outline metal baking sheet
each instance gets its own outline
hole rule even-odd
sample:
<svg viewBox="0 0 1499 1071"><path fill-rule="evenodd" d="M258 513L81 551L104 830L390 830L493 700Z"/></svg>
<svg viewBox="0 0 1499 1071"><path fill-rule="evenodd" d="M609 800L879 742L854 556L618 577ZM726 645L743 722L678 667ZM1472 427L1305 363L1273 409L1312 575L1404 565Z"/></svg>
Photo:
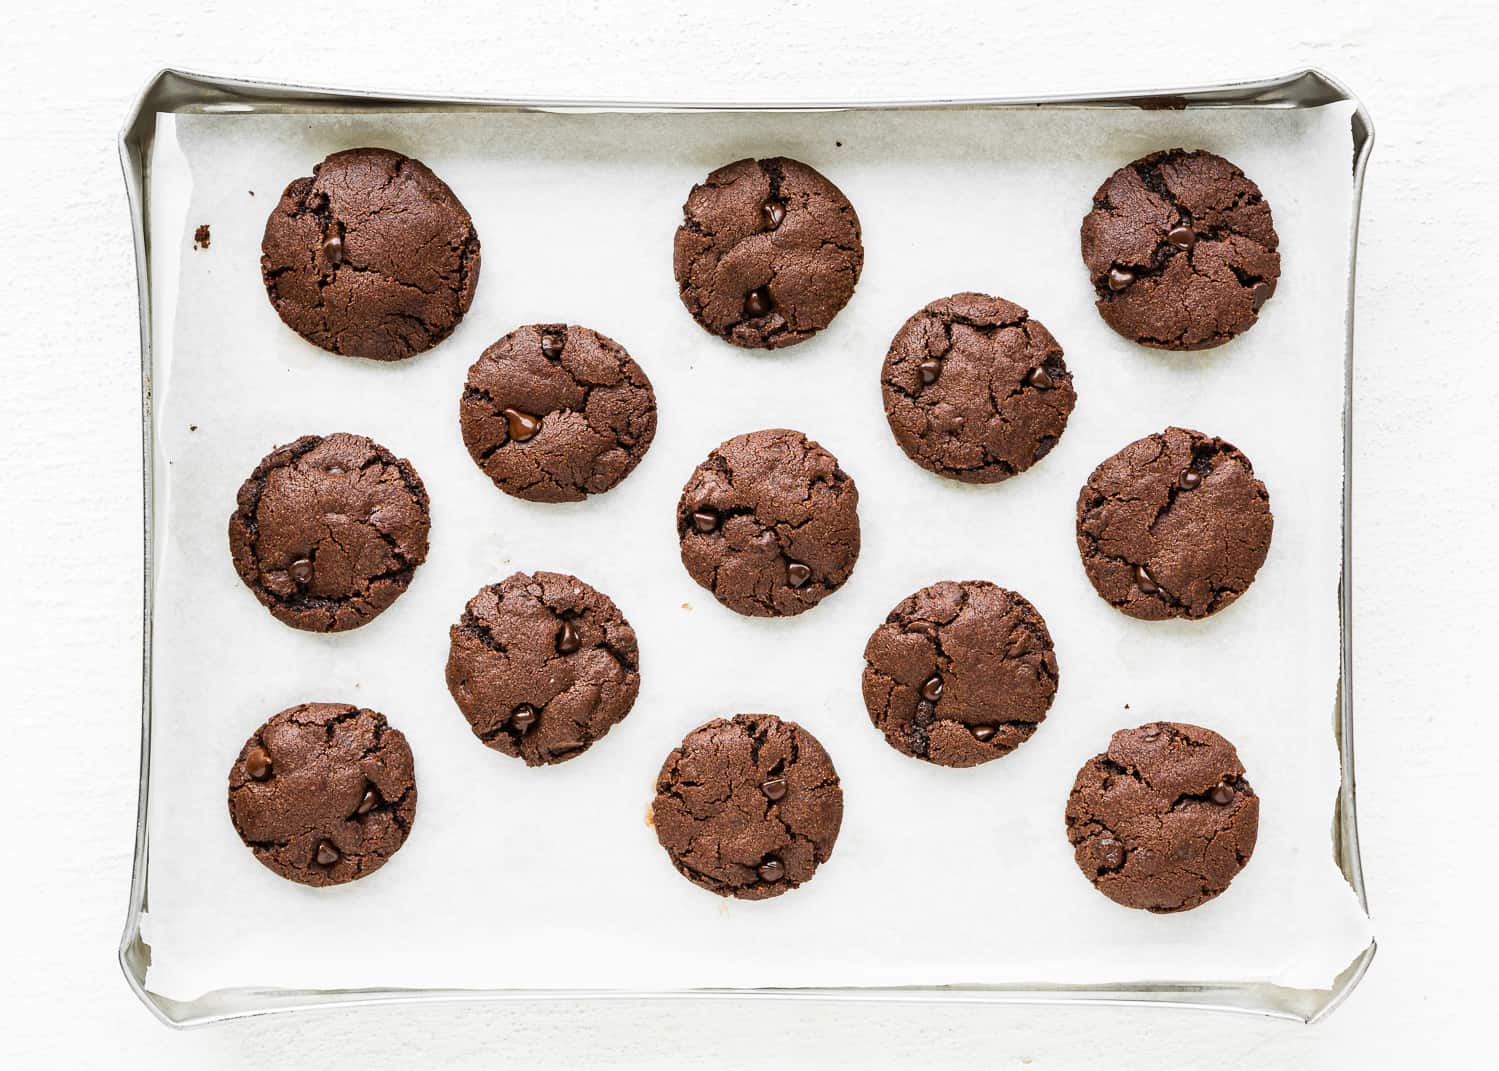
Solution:
<svg viewBox="0 0 1499 1071"><path fill-rule="evenodd" d="M561 532L543 558L488 531L440 548L381 626L359 631L391 640L403 607L424 638L412 651L424 657L471 590L515 568L566 567L614 594L642 634L646 689L635 713L596 750L610 757L599 763L592 754L533 780L465 737L468 731L441 693L440 671L434 688L396 706L383 698L373 669L364 683L347 672L358 649L290 633L268 621L245 593L222 587L226 617L214 618L223 578L214 541L236 485L263 451L319 424L287 431L280 423L308 417L284 391L365 399L338 409L335 423L372 434L414 460L435 494L435 532L532 522L541 527L566 514L530 512L486 487L460 450L442 455L369 399L392 389L391 371L340 362L309 348L276 323L258 290L252 218L265 214L281 186L330 148L393 139L444 174L472 209L486 245L485 278L478 304L453 339L394 374L413 387L412 403L441 411L434 427L452 425L448 396L484 343L525 319L592 322L629 346L658 384L664 430L686 428L681 439L664 433L636 476L603 500L627 509L627 492L676 487L705 450L726 435L775 423L799 425L838 452L863 489L867 529L885 533L877 506L902 493L951 511L975 532L997 512L1030 510L1043 481L1048 494L1071 495L1093 462L1135 436L1159 427L1155 414L1229 435L1254 457L1275 498L1291 477L1241 423L1232 432L1168 405L1179 399L1167 382L1194 378L1196 366L1107 351L1115 342L1094 316L1081 267L1055 280L1078 291L1063 299L1011 271L981 280L982 253L951 257L951 279L929 267L911 284L866 271L861 291L833 327L814 343L771 357L726 352L675 308L667 269L664 301L638 300L637 318L608 306L584 315L554 304L529 316L521 306L485 305L486 291L500 293L509 268L505 243L527 249L525 233L487 231L481 206L493 191L474 194L489 173L523 191L527 174L503 169L518 160L548 170L561 191L582 194L619 159L626 136L657 146L682 145L668 172L641 172L654 213L656 200L680 202L691 182L717 162L783 150L822 167L849 192L863 214L871 264L903 256L918 262L916 218L904 234L882 213L893 185L911 183L914 189L943 181L921 139L947 135L950 194L977 212L987 191L958 174L970 162L1021 185L1048 180L1044 153L1036 153L1038 123L1071 132L1066 156L1091 181L1072 192L1084 206L1087 193L1112 167L1168 140L1239 146L1247 112L1269 140L1319 129L1318 152L1337 151L1348 168L1332 193L1340 226L1317 232L1318 263L1330 271L1333 289L1319 314L1322 334L1342 344L1302 357L1334 362L1326 424L1342 424L1328 437L1324 470L1332 478L1325 501L1310 504L1334 554L1342 547L1337 613L1326 615L1337 636L1328 635L1327 686L1303 688L1307 702L1292 704L1299 720L1305 710L1333 703L1331 727L1297 723L1334 762L1331 856L1363 908L1353 796L1347 543L1351 532L1347 491L1353 252L1358 198L1373 131L1357 100L1316 72L1282 79L1197 90L1006 101L711 106L640 102L499 102L401 97L253 84L164 71L147 88L120 139L135 225L142 307L144 454L146 458L146 676L138 850L120 962L137 993L164 1020L179 1025L265 1011L361 1001L525 998L559 995L1179 1003L1314 1019L1339 1002L1366 968L1374 947L1371 938L1335 970L1235 969L1216 946L1235 923L1232 903L1273 889L1276 822L1325 837L1327 815L1320 800L1298 803L1294 815L1274 815L1275 793L1267 794L1265 828L1257 858L1235 886L1234 896L1145 932L1081 883L1075 872L1060 877L1065 893L1080 896L1078 922L1128 933L1126 943L1163 935L1159 969L1057 958L1017 947L1009 964L937 955L918 963L892 947L889 970L863 967L830 944L826 962L747 971L733 962L760 925L783 930L827 915L829 934L857 910L858 872L881 865L880 842L899 843L901 815L883 814L888 838L858 824L880 813L871 771L880 771L886 791L918 793L939 817L941 807L1013 807L1032 799L1042 813L1009 821L1008 836L991 850L1017 858L1040 847L1037 861L1069 867L1056 799L1016 795L1028 778L1063 793L1077 764L1100 748L1110 729L1155 717L1179 716L1221 728L1211 711L1170 706L1195 701L1196 689L1142 691L1128 673L1111 682L1104 668L1090 675L1088 655L1068 638L1087 633L1085 623L1069 619L1077 602L1076 563L1047 572L1006 560L1004 555L938 552L933 560L880 564L877 550L867 552L853 582L814 614L805 615L794 638L727 618L676 566L668 527L639 538L660 544L631 575L627 566ZM631 811L632 834L612 834L619 868L639 866L625 884L654 889L664 907L701 929L699 947L709 951L691 971L630 970L623 946L590 929L586 919L565 920L575 946L563 965L528 966L522 940L513 962L489 977L414 957L363 977L323 976L312 966L269 978L236 965L234 933L208 941L208 931L182 922L192 898L225 879L232 895L262 891L284 929L259 940L294 938L298 923L378 909L400 887L403 909L421 912L420 888L409 884L423 834L435 842L475 816L442 816L443 739L462 751L463 778L507 781L519 800L545 785L585 800L599 791L599 803ZM1035 741L1011 758L974 771L917 770L878 741L848 687L782 697L717 667L730 686L719 694L686 702L663 686L675 674L691 696L708 695L692 668L670 666L678 634L704 631L737 640L758 657L774 657L778 642L856 650L874 621L919 583L949 575L989 575L1035 599L1051 621L1062 659L1063 697ZM855 361L846 373L852 391L871 386L880 356L899 321L930 297L963 288L986 288L1024 303L1055 331L1079 380L1080 406L1064 441L1035 473L1001 486L1008 491L960 490L915 473L890 444L882 426L860 429L850 417L791 407L786 419L754 420L757 378L803 369L809 385L840 383L834 361ZM423 800L436 800L419 816L412 844L341 909L281 887L244 857L222 814L222 775L244 734L278 706L303 698L355 699L383 709L409 734L417 721ZM813 728L833 752L850 795L850 816L827 876L756 914L756 905L718 904L679 880L634 814L643 811L658 761L686 729L716 713L768 706ZM202 624L270 638L271 651L298 668L238 687L232 681L211 713L184 722L183 700L202 681L184 680L182 657L202 657L184 637ZM200 162L198 173L156 160L163 130L188 148L162 155L179 163L190 154L195 132L220 133L233 116L250 116L233 135L260 139L288 157L255 182L257 202L228 209L227 190ZM1158 377L1162 402L1145 426L1108 412L1120 391L1088 392L1102 362L1141 360L1141 377ZM1101 664L1139 653L1169 656L1173 643L1233 643L1234 631L1252 626L1249 595L1217 632L1160 630L1098 659ZM1296 280L1295 215L1305 207L1289 189L1272 190L1252 140L1228 152L1264 184L1282 226L1287 271L1278 305ZM220 260L186 251L196 219L153 217L153 206L216 205L220 244L213 251ZM217 367L234 390L224 411L200 392L215 360L266 360L264 381L235 385L243 364ZM720 388L724 421L682 416L689 397L683 361L699 388ZM532 885L565 864L547 853L485 843L519 869L531 868ZM1252 757L1271 750L1254 727L1226 727L1245 755L1257 786L1274 786ZM263 345L261 355L225 343L223 355L189 329L206 314L223 320L239 346ZM1243 371L1249 355L1275 344L1270 320L1220 355ZM682 612L668 625L640 585L657 584L683 602ZM647 249L638 269L617 244L599 251L627 273L648 274L660 257ZM1075 258L1075 219L1069 200L1059 216L1062 256ZM215 605L206 618L174 594L185 578ZM1017 896L1051 896L1027 878L993 890L1005 905ZM882 425L868 400L852 395L846 406L868 424ZM183 844L205 852L193 878L183 879ZM210 419L188 440L183 418L202 411ZM306 694L313 680L340 681L331 693ZM1283 523L1273 553L1296 549ZM1302 921L1314 929L1296 940L1316 945L1315 911ZM203 813L201 831L181 820L184 810ZM673 333L657 336L646 322L667 319ZM220 854L228 866L246 867L243 874L213 869ZM827 672L853 679L858 663ZM149 862L153 835L158 849L154 882ZM1335 598L1330 584L1306 598ZM590 969L588 949L609 961ZM532 926L554 924L545 913L532 916ZM1293 526L1296 503L1281 495ZM669 247L669 214L658 245ZM161 736L152 744L153 706ZM1255 586L1265 592L1277 586L1265 577Z"/></svg>

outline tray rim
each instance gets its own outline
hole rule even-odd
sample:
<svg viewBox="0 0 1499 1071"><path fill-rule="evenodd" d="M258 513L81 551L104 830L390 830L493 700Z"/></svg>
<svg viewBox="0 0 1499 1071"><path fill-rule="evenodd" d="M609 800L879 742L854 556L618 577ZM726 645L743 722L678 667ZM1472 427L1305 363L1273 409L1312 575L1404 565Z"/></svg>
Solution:
<svg viewBox="0 0 1499 1071"><path fill-rule="evenodd" d="M117 142L131 216L139 309L143 470L143 621L141 743L137 820L128 910L116 958L130 988L159 1022L177 1029L253 1016L310 1009L404 1003L703 1000L794 1000L851 1003L1071 1004L1203 1008L1315 1024L1341 1005L1363 978L1378 948L1375 939L1336 976L1328 989L1303 989L1252 982L1053 985L1035 984L651 990L529 989L221 989L182 1002L151 992L145 984L151 953L140 932L148 891L154 532L154 447L152 317L146 197L147 166L158 114L368 111L424 112L557 111L662 112L989 109L1012 107L1134 107L1146 110L1198 108L1309 108L1351 102L1351 217L1344 353L1342 563L1339 588L1340 668L1333 721L1343 774L1331 824L1334 857L1363 909L1368 914L1357 823L1353 733L1352 642L1352 464L1354 317L1357 247L1364 177L1374 142L1374 124L1362 101L1334 77L1311 67L1280 76L1183 88L1002 97L831 101L686 101L471 97L318 87L220 76L166 67L150 77L128 112Z"/></svg>

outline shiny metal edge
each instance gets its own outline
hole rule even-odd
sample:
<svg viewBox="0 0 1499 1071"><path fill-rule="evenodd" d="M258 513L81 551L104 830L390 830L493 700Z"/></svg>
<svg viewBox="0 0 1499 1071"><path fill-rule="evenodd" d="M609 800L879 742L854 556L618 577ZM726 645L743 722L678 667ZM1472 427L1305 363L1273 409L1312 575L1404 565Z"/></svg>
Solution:
<svg viewBox="0 0 1499 1071"><path fill-rule="evenodd" d="M154 448L151 280L147 196L147 169L158 113L260 113L386 111L814 111L1028 107L1136 107L1145 110L1224 107L1307 108L1352 102L1352 210L1345 346L1343 556L1340 585L1341 661L1334 720L1343 773L1331 829L1334 857L1366 913L1368 909L1358 839L1353 742L1352 661L1352 459L1354 310L1358 228L1365 173L1374 142L1373 121L1360 99L1334 78L1313 68L1267 79L1185 88L1017 97L839 102L685 102L477 98L325 88L237 79L167 68L150 78L128 113L117 140L133 228L140 319L144 561L141 757L136 839L127 916L117 957L129 987L160 1022L176 1029L287 1011L397 1003L609 1001L698 999L1038 1005L1051 1004L1194 1008L1316 1023L1340 1006L1363 978L1378 947L1374 940L1324 989L1302 989L1259 983L1148 983L1077 985L958 985L879 988L695 989L664 991L584 990L343 989L329 990L224 989L179 1002L145 987L151 953L141 934L141 919L147 908L154 554Z"/></svg>

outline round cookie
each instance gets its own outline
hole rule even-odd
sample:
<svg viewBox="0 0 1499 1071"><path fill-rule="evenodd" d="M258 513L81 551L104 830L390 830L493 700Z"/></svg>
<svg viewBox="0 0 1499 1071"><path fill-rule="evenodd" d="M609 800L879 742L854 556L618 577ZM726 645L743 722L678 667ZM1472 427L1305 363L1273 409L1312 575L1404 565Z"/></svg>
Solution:
<svg viewBox="0 0 1499 1071"><path fill-rule="evenodd" d="M796 430L769 429L738 436L721 444L699 465L685 486L676 511L682 561L691 576L729 609L750 616L793 616L810 609L848 580L859 554L860 535L855 484L829 452Z"/></svg>
<svg viewBox="0 0 1499 1071"><path fill-rule="evenodd" d="M1159 722L1113 733L1108 750L1088 761L1079 771L1066 808L1066 827L1078 867L1100 892L1124 906L1163 914L1191 909L1221 894L1249 861L1258 835L1259 801L1246 778L1234 746L1218 734L1195 725Z"/></svg>
<svg viewBox="0 0 1499 1071"><path fill-rule="evenodd" d="M863 249L858 215L839 189L813 168L794 160L778 157L763 160L743 159L715 170L689 193L674 244L674 270L683 304L704 329L740 347L774 349L802 342L827 326L851 297L863 265Z"/></svg>
<svg viewBox="0 0 1499 1071"><path fill-rule="evenodd" d="M1145 346L1175 350L1198 350L1218 346L1249 329L1275 289L1280 272L1278 241L1270 209L1256 184L1232 163L1209 152L1174 149L1148 155L1116 171L1093 195L1093 208L1081 226L1082 256L1098 296L1097 307L1104 320L1118 333Z"/></svg>
<svg viewBox="0 0 1499 1071"><path fill-rule="evenodd" d="M408 586L415 570L426 558L430 525L429 500L422 482L412 465L366 437L338 432L327 437L308 435L273 451L262 460L238 491L238 507L228 524L230 550L240 578L276 618L293 627L314 632L338 632L362 626L392 604Z"/></svg>
<svg viewBox="0 0 1499 1071"><path fill-rule="evenodd" d="M269 299L282 320L310 342L334 353L386 361L401 360L430 349L449 335L470 307L479 273L480 245L471 218L450 188L421 162L384 148L356 148L332 154L313 169L313 175L291 181L266 223L262 244L261 271Z"/></svg>
<svg viewBox="0 0 1499 1071"><path fill-rule="evenodd" d="M1006 755L1028 739L1044 719L1057 691L1059 673L1051 638L1043 617L1026 598L986 581L942 582L921 589L898 604L871 636L864 651L863 695L871 720L891 746L904 754L949 767L970 767Z"/></svg>
<svg viewBox="0 0 1499 1071"><path fill-rule="evenodd" d="M914 462L933 473L969 483L995 483L1027 469L1051 450L1064 430L1077 397L1061 349L1051 333L1017 304L983 294L964 292L934 301L907 320L892 342L881 373L885 413L898 444Z"/></svg>
<svg viewBox="0 0 1499 1071"><path fill-rule="evenodd" d="M1268 492L1245 455L1229 443L1194 430L1172 427L1135 441L1097 466L1080 492L1077 507L1076 540L1087 575L1100 596L1127 615L1144 620L1206 617L1229 605L1247 589L1267 555L1273 528Z"/></svg>
<svg viewBox="0 0 1499 1071"><path fill-rule="evenodd" d="M413 821L417 797L412 753L403 734L389 725L381 713L347 704L305 703L282 711L265 722L245 743L229 773L228 806L235 830L260 862L284 878L310 886L338 885L366 876L383 866L405 841Z"/></svg>
<svg viewBox="0 0 1499 1071"><path fill-rule="evenodd" d="M459 409L463 440L475 462L501 490L520 498L540 502L582 501L587 495L605 493L631 473L649 448L656 430L656 398L648 377L620 344L583 326L537 324L519 327L488 348L469 370Z"/></svg>
<svg viewBox="0 0 1499 1071"><path fill-rule="evenodd" d="M610 598L573 576L550 572L518 573L484 588L469 601L459 622L450 629L450 651L445 673L449 690L477 737L494 750L522 759L530 766L559 763L579 756L628 714L639 692L639 653L635 633Z"/></svg>
<svg viewBox="0 0 1499 1071"><path fill-rule="evenodd" d="M797 724L768 714L737 714L731 719L713 720L692 731L667 758L658 776L651 817L659 841L680 874L716 895L760 901L805 884L832 854L843 816L843 794L832 761L815 737Z"/></svg>

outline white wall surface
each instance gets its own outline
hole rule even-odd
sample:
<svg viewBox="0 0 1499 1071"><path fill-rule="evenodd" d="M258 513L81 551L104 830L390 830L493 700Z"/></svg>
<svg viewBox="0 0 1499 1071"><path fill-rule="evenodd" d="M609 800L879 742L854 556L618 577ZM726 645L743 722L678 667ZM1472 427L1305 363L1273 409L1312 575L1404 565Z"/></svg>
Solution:
<svg viewBox="0 0 1499 1071"><path fill-rule="evenodd" d="M1499 10L1494 4L1324 3L1069 5L1051 0L993 3L535 3L458 0L418 13L414 4L58 3L8 6L0 18L0 264L0 767L6 818L0 898L0 1064L7 1067L470 1066L796 1066L1322 1068L1444 1067L1493 1060L1495 813L1496 699L1480 665L1493 663L1495 583L1497 314ZM1350 1002L1317 1028L1239 1017L1160 1010L653 1003L562 1004L334 1011L174 1033L156 1024L128 991L113 960L126 902L135 815L139 693L140 475L134 266L114 135L136 91L159 66L277 80L486 95L731 99L975 96L1189 85L1319 67L1346 81L1371 108L1379 134L1365 198L1358 287L1355 562L1359 797L1365 868L1381 953Z"/></svg>

